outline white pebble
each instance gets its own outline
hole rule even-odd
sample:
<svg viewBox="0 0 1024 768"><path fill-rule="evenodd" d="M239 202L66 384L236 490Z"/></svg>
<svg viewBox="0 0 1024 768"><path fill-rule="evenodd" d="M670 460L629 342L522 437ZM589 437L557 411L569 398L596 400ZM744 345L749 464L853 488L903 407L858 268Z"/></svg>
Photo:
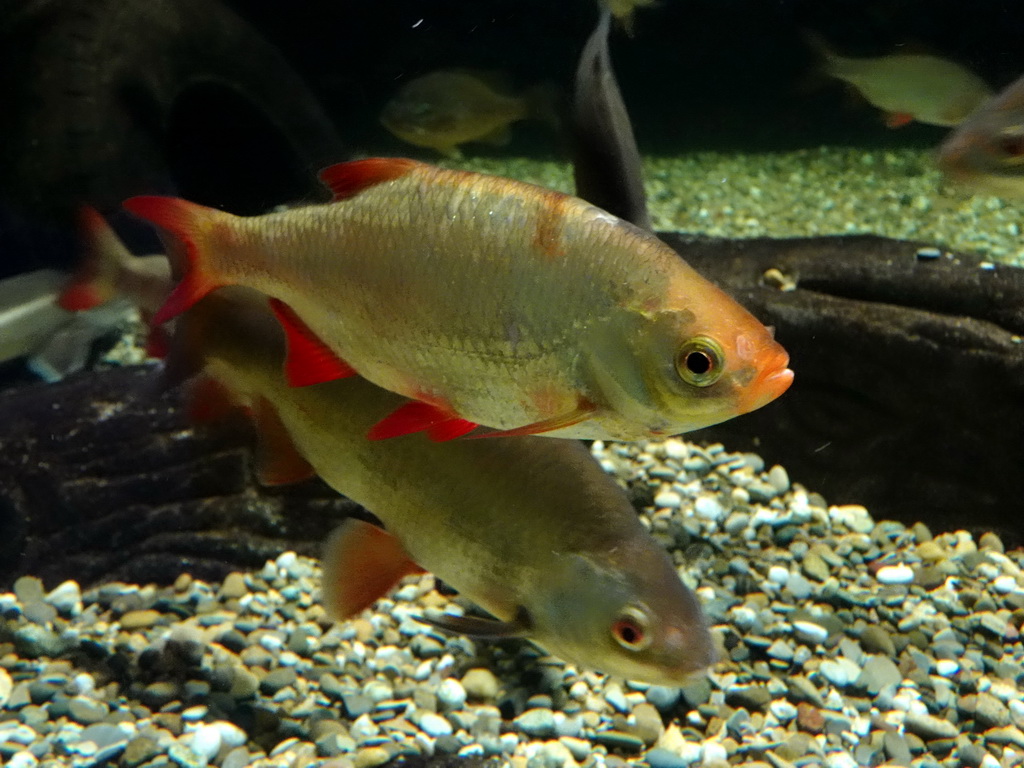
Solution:
<svg viewBox="0 0 1024 768"><path fill-rule="evenodd" d="M13 688L13 682L8 672L4 669L0 667L0 707L6 706Z"/></svg>
<svg viewBox="0 0 1024 768"><path fill-rule="evenodd" d="M858 764L849 752L836 752L827 756L825 762L828 768L857 768Z"/></svg>
<svg viewBox="0 0 1024 768"><path fill-rule="evenodd" d="M450 709L460 709L465 703L467 698L467 694L462 684L457 680L453 678L445 678L438 687L436 694L438 700L443 704Z"/></svg>
<svg viewBox="0 0 1024 768"><path fill-rule="evenodd" d="M689 450L685 442L677 439L668 439L663 444L666 457L676 460L684 460L689 454Z"/></svg>
<svg viewBox="0 0 1024 768"><path fill-rule="evenodd" d="M196 755L208 761L213 759L220 750L222 742L221 732L216 726L203 724L190 735L190 737L188 745Z"/></svg>
<svg viewBox="0 0 1024 768"><path fill-rule="evenodd" d="M801 639L813 643L824 643L828 637L828 630L823 626L815 622L807 621L794 621L793 626L794 630Z"/></svg>
<svg viewBox="0 0 1024 768"><path fill-rule="evenodd" d="M6 768L33 768L38 765L38 761L31 753L26 750L22 750L13 754L6 763Z"/></svg>
<svg viewBox="0 0 1024 768"><path fill-rule="evenodd" d="M220 734L222 742L228 746L234 748L245 745L248 741L248 737L245 731L233 723L228 721L217 721L209 724L218 730Z"/></svg>
<svg viewBox="0 0 1024 768"><path fill-rule="evenodd" d="M705 765L719 762L723 763L727 761L728 755L727 751L724 745L716 741L708 741L703 744L702 755L702 761Z"/></svg>
<svg viewBox="0 0 1024 768"><path fill-rule="evenodd" d="M787 723L797 716L797 708L784 699L779 699L771 702L769 709L772 715L781 723Z"/></svg>
<svg viewBox="0 0 1024 768"><path fill-rule="evenodd" d="M445 718L432 712L426 712L420 718L418 724L419 728L430 736L436 738L449 735L453 733L453 728L450 722Z"/></svg>
<svg viewBox="0 0 1024 768"><path fill-rule="evenodd" d="M770 582L779 586L780 587L785 587L789 580L790 574L788 569L782 566L775 565L770 567L768 571L767 577Z"/></svg>
<svg viewBox="0 0 1024 768"><path fill-rule="evenodd" d="M876 574L876 578L879 583L888 585L907 584L912 583L914 579L914 573L913 569L903 563L895 565L889 565L881 567Z"/></svg>
<svg viewBox="0 0 1024 768"><path fill-rule="evenodd" d="M202 720L208 712L208 707L204 705L197 705L188 708L181 712L181 718L187 722L196 722Z"/></svg>
<svg viewBox="0 0 1024 768"><path fill-rule="evenodd" d="M936 662L935 669L936 673L944 677L951 677L960 671L960 666L955 660L947 659L941 659Z"/></svg>
<svg viewBox="0 0 1024 768"><path fill-rule="evenodd" d="M725 511L720 502L712 496L702 495L697 498L694 504L694 509L697 516L709 520L716 521L721 519L724 515Z"/></svg>
<svg viewBox="0 0 1024 768"><path fill-rule="evenodd" d="M662 491L657 494L654 499L655 506L659 508L665 508L676 509L680 507L682 500L679 494L673 491Z"/></svg>
<svg viewBox="0 0 1024 768"><path fill-rule="evenodd" d="M93 677L89 674L84 672L75 675L72 679L72 689L76 694L87 695L95 689L95 682Z"/></svg>
<svg viewBox="0 0 1024 768"><path fill-rule="evenodd" d="M993 580L992 587L995 592L1002 594L1010 594L1018 589L1018 585L1017 581L1013 576L1007 575L1002 575Z"/></svg>

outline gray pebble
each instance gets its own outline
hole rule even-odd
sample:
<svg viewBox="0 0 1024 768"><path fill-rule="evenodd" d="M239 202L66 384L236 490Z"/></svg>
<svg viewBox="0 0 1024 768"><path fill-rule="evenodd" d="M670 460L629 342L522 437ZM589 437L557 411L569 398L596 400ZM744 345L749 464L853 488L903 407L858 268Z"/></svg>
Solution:
<svg viewBox="0 0 1024 768"><path fill-rule="evenodd" d="M294 668L288 667L279 667L266 675L260 682L260 690L264 693L270 695L275 694L283 688L294 684L297 679L297 674Z"/></svg>
<svg viewBox="0 0 1024 768"><path fill-rule="evenodd" d="M615 730L596 732L591 739L593 743L603 745L611 749L621 750L625 752L637 753L643 750L644 744L642 739L634 735Z"/></svg>
<svg viewBox="0 0 1024 768"><path fill-rule="evenodd" d="M38 578L33 576L21 576L13 583L13 591L19 602L23 604L34 602L43 601L45 593L42 581Z"/></svg>
<svg viewBox="0 0 1024 768"><path fill-rule="evenodd" d="M861 673L855 681L855 687L866 691L872 695L877 695L884 688L898 685L902 679L902 675L896 665L890 658L879 655L871 655L864 664Z"/></svg>
<svg viewBox="0 0 1024 768"><path fill-rule="evenodd" d="M681 693L679 688L656 685L652 685L646 690L645 695L648 701L656 707L661 712L665 713L673 709L679 701Z"/></svg>
<svg viewBox="0 0 1024 768"><path fill-rule="evenodd" d="M68 713L76 722L86 725L96 723L104 719L108 713L108 708L103 702L83 696L77 696L70 699L68 706Z"/></svg>
<svg viewBox="0 0 1024 768"><path fill-rule="evenodd" d="M860 635L859 642L866 652L870 653L881 654L890 657L896 657L896 649L890 634L882 627L876 624L869 624Z"/></svg>
<svg viewBox="0 0 1024 768"><path fill-rule="evenodd" d="M660 747L649 750L644 756L645 761L649 764L650 768L688 768L693 763L684 757L666 749Z"/></svg>
<svg viewBox="0 0 1024 768"><path fill-rule="evenodd" d="M904 723L906 730L917 735L926 740L955 738L959 731L957 725L946 719L927 714L921 714L909 711L905 716Z"/></svg>

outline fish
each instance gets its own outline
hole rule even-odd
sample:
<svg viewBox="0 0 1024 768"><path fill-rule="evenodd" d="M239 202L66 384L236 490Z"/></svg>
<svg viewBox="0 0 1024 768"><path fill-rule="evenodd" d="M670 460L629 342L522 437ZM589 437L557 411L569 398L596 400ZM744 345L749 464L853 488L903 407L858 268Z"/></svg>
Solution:
<svg viewBox="0 0 1024 768"><path fill-rule="evenodd" d="M421 620L450 632L485 638L525 637L555 656L589 669L654 684L682 685L714 662L716 653L699 600L680 578L669 556L640 522L625 493L578 441L536 438L432 444L421 434L384 442L365 441L364 432L401 402L401 397L357 377L300 388L289 387L279 373L286 340L264 296L234 287L205 298L179 318L173 343L186 354L198 357L192 386L193 412L217 413L235 405L252 414L261 438L261 478L284 483L308 477L310 468L336 490L366 507L382 521L383 528L359 519L346 519L324 545L322 590L324 606L337 621L353 617L388 593L402 576L429 570L491 616L422 615Z"/></svg>
<svg viewBox="0 0 1024 768"><path fill-rule="evenodd" d="M380 117L381 124L399 139L413 145L433 149L450 158L461 157L460 145L470 142L482 142L500 145L508 144L510 124L531 118L555 123L555 91L549 84L541 84L528 89L520 95L510 95L498 75L459 69L445 69L425 74L406 83L385 106Z"/></svg>
<svg viewBox="0 0 1024 768"><path fill-rule="evenodd" d="M577 195L599 207L632 223L642 229L653 232L643 181L643 167L630 120L615 77L608 47L612 11L605 7L601 12L598 23L583 48L576 70L572 114L572 129L574 149L573 173Z"/></svg>
<svg viewBox="0 0 1024 768"><path fill-rule="evenodd" d="M494 434L635 440L676 434L719 422L760 407L782 394L794 379L787 354L768 329L728 295L703 278L658 238L575 197L509 179L436 167L406 159L375 158L334 165L321 174L337 201L253 217L240 217L175 198L139 197L126 200L124 208L156 225L184 276L153 320L159 325L219 287L235 283L267 294L290 339L285 374L294 387L355 375L412 399L369 431L372 440L425 430L435 441L454 439L485 425Z"/></svg>
<svg viewBox="0 0 1024 768"><path fill-rule="evenodd" d="M1016 80L987 102L947 137L938 149L937 164L944 173L956 182L978 190L1010 198L1021 198L1024 194L1024 76Z"/></svg>
<svg viewBox="0 0 1024 768"><path fill-rule="evenodd" d="M824 73L850 84L872 105L884 111L886 126L896 129L915 121L931 125L947 127L960 124L993 94L983 79L963 65L937 56L924 54L898 54L869 58L850 58L837 54L825 40L815 33L807 32L805 36L808 42L821 56Z"/></svg>
<svg viewBox="0 0 1024 768"><path fill-rule="evenodd" d="M628 34L633 35L633 13L637 8L654 6L657 0L598 0L599 8L602 12L606 10L620 23Z"/></svg>

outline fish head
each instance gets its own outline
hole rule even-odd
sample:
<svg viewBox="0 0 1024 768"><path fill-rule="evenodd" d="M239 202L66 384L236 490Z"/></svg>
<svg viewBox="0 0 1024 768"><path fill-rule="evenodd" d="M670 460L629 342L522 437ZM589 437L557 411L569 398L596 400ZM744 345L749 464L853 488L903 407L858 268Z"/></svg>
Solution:
<svg viewBox="0 0 1024 768"><path fill-rule="evenodd" d="M647 399L649 411L662 420L650 419L648 425L652 434L677 434L712 425L759 408L783 394L793 381L788 354L774 338L774 334L742 307L709 283L713 300L700 309L667 309L646 315L633 344L643 383L644 394L638 400Z"/></svg>
<svg viewBox="0 0 1024 768"><path fill-rule="evenodd" d="M1024 132L1024 78L1021 78L996 97L985 104L948 136L939 148L936 159L939 167L952 181L992 193L1017 197L1024 193Z"/></svg>
<svg viewBox="0 0 1024 768"><path fill-rule="evenodd" d="M605 552L573 553L562 555L553 569L541 577L527 609L531 623L530 637L551 653L581 666L628 679L669 686L684 685L716 661L716 652L697 596L682 583L666 553L645 534L632 545L624 542Z"/></svg>

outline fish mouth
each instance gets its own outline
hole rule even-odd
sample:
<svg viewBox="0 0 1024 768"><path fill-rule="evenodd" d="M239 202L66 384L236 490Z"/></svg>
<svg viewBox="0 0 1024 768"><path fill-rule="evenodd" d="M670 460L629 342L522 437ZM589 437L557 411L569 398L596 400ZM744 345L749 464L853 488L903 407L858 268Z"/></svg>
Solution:
<svg viewBox="0 0 1024 768"><path fill-rule="evenodd" d="M757 367L758 373L754 380L741 393L738 404L740 413L747 413L761 407L782 395L790 386L794 379L794 373L789 367L789 354L779 346L763 355Z"/></svg>

